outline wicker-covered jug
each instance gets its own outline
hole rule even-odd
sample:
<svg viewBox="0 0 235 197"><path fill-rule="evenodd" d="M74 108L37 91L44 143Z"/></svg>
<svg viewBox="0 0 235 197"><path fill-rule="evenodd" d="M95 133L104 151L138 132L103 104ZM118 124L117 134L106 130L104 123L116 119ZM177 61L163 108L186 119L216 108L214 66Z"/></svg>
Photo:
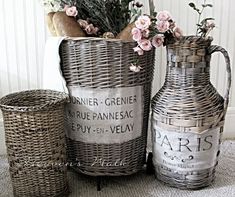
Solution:
<svg viewBox="0 0 235 197"><path fill-rule="evenodd" d="M215 168L218 162L219 150L223 129L224 121L229 99L229 92L231 84L231 76L230 61L227 53L222 47L211 45L212 38L205 39L197 37L190 36L184 37L174 43L167 46L167 72L164 85L154 97L152 101L152 129L153 151L153 161L155 169L156 177L160 180L172 186L184 189L196 189L207 186L214 180L215 174ZM210 62L211 54L215 52L220 52L224 55L227 66L228 77L226 93L225 97L220 96L210 81Z"/></svg>

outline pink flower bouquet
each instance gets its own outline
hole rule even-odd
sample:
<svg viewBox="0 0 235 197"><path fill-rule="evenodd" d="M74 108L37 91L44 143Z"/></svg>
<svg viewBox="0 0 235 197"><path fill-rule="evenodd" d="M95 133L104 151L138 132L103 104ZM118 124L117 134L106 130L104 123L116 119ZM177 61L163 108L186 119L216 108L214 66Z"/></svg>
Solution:
<svg viewBox="0 0 235 197"><path fill-rule="evenodd" d="M182 30L177 26L171 15L168 11L160 11L154 16L149 16L145 15L139 17L135 23L135 27L131 30L133 40L137 42L137 46L132 49L139 54L137 55L144 55L144 51L150 51L153 47L157 47L164 46L170 43L172 43L176 40L182 38L183 34ZM215 23L213 22L214 18L206 18L202 20L201 19L202 14L206 7L211 7L214 5L206 3L206 0L204 0L204 4L201 5L201 9L197 7L193 2L189 3L189 6L193 8L198 14L198 19L196 36L200 35L201 37L206 38L209 34L211 30L215 27ZM141 68L138 64L138 59L136 62L131 64L130 69L135 72L139 72Z"/></svg>
<svg viewBox="0 0 235 197"><path fill-rule="evenodd" d="M132 30L132 36L133 40L137 42L137 46L133 48L134 51L138 53L138 55L143 55L145 50L146 51L150 51L153 47L159 47L163 45L165 45L172 40L172 38L176 39L181 37L183 35L182 30L178 27L176 25L171 15L168 11L159 11L156 17L152 17L145 15L138 18L135 23L135 27ZM132 63L129 69L135 72L139 72L141 68L141 67L136 64L138 63Z"/></svg>

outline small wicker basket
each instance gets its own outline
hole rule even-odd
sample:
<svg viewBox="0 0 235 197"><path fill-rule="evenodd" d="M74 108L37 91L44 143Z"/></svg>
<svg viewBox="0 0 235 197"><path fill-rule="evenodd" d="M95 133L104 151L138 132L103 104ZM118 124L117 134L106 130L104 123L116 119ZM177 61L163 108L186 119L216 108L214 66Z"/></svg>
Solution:
<svg viewBox="0 0 235 197"><path fill-rule="evenodd" d="M91 98L97 97L97 103L102 103L100 98L107 94L107 98L119 94L120 98L131 94L128 90L132 91L141 90L137 97L141 101L138 105L132 106L133 116L137 116L138 112L137 109L142 112L139 117L139 121L133 121L133 125L140 123L141 127L133 131L133 135L139 132L139 136L129 138L123 134L124 141L120 140L116 137L102 135L94 140L91 135L86 138L82 139L83 134L76 130L68 128L67 138L68 154L70 162L79 162L75 169L84 174L95 176L112 176L129 175L134 173L141 169L146 159L146 146L150 99L151 95L151 85L153 77L154 63L154 50L145 53L139 60L139 64L142 68L140 72L136 73L129 70L129 66L136 60L137 56L132 49L137 45L133 42L127 42L119 40L94 38L81 38L77 39L70 39L66 40L61 44L60 51L62 72L67 84L71 98L76 99L73 90L79 87L76 96L83 97L89 94ZM122 122L116 121L90 122L93 128L99 126L104 127L109 124L122 124ZM93 113L98 111L92 107L88 108L80 103L77 106L73 105L78 111L88 111ZM129 105L120 105L115 108L118 111L127 109ZM104 106L104 108L99 108L103 113L110 112L111 108ZM77 120L77 125L85 126L85 123L80 119ZM67 112L67 123L71 124L71 117ZM93 164L98 160L100 164L96 165ZM126 165L122 165L124 161ZM67 108L72 107L68 105Z"/></svg>
<svg viewBox="0 0 235 197"><path fill-rule="evenodd" d="M31 91L26 91L10 94L4 97L0 101L0 107L3 113L7 151L9 164L10 165L9 169L12 182L14 195L20 197L27 196L43 197L62 196L66 196L68 190L66 170L66 153L65 144L64 121L64 106L67 96L66 94L48 90L33 90Z"/></svg>

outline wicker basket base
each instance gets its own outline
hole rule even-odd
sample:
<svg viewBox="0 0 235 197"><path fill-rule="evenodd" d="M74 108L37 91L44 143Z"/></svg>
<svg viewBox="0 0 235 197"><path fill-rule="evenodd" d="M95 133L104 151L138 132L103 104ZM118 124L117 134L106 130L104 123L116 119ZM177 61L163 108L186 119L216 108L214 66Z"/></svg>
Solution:
<svg viewBox="0 0 235 197"><path fill-rule="evenodd" d="M188 174L187 175L173 172L158 165L155 165L155 175L157 179L172 187L175 187L181 189L188 189L195 190L203 188L208 186L212 184L215 178L215 166L212 168L201 171L196 174L194 171L193 176L192 176Z"/></svg>
<svg viewBox="0 0 235 197"><path fill-rule="evenodd" d="M47 193L48 194L43 196L47 197L69 197L70 194L69 187L66 186L61 193L57 193L56 195L51 195ZM25 192L23 195L18 192L19 191L14 191L13 194L14 192L14 197L31 197L29 196L38 197L42 197L43 193L41 196L41 194L37 195L30 193L26 194Z"/></svg>
<svg viewBox="0 0 235 197"><path fill-rule="evenodd" d="M68 158L71 168L76 171L87 175L94 176L117 176L130 175L135 173L141 170L146 160L146 154L145 150L146 146L146 137L142 136L134 140L119 144L109 144L111 145L103 144L89 144L77 141L72 140L68 138L67 139ZM97 163L96 160L100 160ZM86 157L83 156L86 155Z"/></svg>

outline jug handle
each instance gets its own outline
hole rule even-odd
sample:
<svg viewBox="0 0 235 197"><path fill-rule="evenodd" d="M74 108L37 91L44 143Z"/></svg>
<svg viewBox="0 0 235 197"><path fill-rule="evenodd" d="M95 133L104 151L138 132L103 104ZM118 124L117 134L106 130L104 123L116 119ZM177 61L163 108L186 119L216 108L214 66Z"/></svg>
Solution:
<svg viewBox="0 0 235 197"><path fill-rule="evenodd" d="M228 106L229 101L229 97L231 85L231 72L230 59L227 51L223 48L219 46L215 45L211 45L208 49L208 54L210 55L215 52L221 52L223 55L225 59L226 65L226 70L228 74L227 77L227 83L226 92L224 98L224 109L223 111L213 126L217 126L218 123L223 119L225 114L226 114Z"/></svg>

